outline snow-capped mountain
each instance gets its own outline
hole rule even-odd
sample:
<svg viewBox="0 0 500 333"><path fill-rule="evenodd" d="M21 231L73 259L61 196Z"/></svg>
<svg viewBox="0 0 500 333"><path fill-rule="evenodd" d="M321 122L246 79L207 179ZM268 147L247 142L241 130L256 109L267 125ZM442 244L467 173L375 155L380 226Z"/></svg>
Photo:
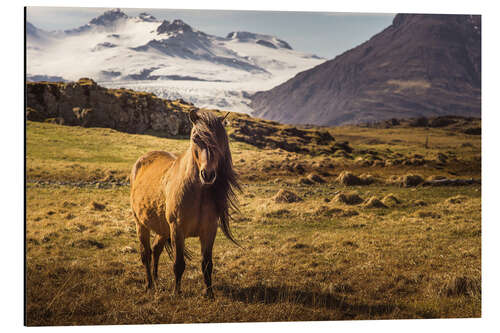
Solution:
<svg viewBox="0 0 500 333"><path fill-rule="evenodd" d="M27 79L54 77L63 80L76 80L82 77L90 77L106 87L125 87L153 92L163 98L182 98L201 106L244 112L250 112L248 94L258 90L269 89L289 79L299 72L315 66L325 60L316 56L295 51L288 43L276 37L248 32L231 32L225 37L210 35L196 29L179 19L161 21L146 12L131 18L119 9L112 9L91 20L88 24L64 31L46 32L27 22Z"/></svg>

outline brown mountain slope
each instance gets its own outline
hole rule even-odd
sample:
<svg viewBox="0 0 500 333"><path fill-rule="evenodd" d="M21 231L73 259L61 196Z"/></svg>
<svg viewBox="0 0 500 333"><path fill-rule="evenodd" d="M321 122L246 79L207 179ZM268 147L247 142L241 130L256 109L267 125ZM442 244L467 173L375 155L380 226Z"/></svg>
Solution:
<svg viewBox="0 0 500 333"><path fill-rule="evenodd" d="M253 94L251 106L255 116L287 123L307 123L323 125L332 125L376 121L392 118L403 118L423 116L457 115L481 117L481 16L463 15L397 14L392 25L362 44L329 61L301 73L284 83L270 90Z"/></svg>

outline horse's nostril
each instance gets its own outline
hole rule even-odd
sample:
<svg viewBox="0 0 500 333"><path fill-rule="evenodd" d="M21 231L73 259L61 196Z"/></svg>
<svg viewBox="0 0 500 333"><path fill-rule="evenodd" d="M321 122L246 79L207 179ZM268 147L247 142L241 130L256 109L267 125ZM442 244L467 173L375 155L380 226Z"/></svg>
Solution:
<svg viewBox="0 0 500 333"><path fill-rule="evenodd" d="M206 170L202 170L201 172L201 176L204 182L205 182L209 183L213 181L215 177L215 171L210 172L206 172Z"/></svg>
<svg viewBox="0 0 500 333"><path fill-rule="evenodd" d="M215 171L214 173L213 171L209 173L208 178L209 178L208 181L212 181L213 180L215 176Z"/></svg>

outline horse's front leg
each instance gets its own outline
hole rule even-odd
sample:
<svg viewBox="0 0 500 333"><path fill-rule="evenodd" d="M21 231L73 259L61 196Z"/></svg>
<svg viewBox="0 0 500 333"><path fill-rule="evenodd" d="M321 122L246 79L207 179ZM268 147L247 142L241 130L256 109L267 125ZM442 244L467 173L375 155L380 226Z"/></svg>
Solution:
<svg viewBox="0 0 500 333"><path fill-rule="evenodd" d="M173 268L175 276L175 283L174 294L177 295L181 294L181 281L182 275L185 269L184 250L184 235L180 229L177 224L172 224L170 229L171 231L171 238L172 246L173 250L174 262Z"/></svg>
<svg viewBox="0 0 500 333"><path fill-rule="evenodd" d="M168 236L161 235L157 235L154 240L153 245L153 278L156 284L158 281L158 269L159 259L165 245L168 239Z"/></svg>
<svg viewBox="0 0 500 333"><path fill-rule="evenodd" d="M138 237L140 241L141 256L141 260L145 268L147 280L146 290L153 288L153 283L151 273L151 259L150 236L150 231L144 226L138 222L136 222L136 229Z"/></svg>
<svg viewBox="0 0 500 333"><path fill-rule="evenodd" d="M213 225L206 229L201 232L200 237L201 248L202 260L202 270L206 287L206 296L211 299L215 298L214 297L212 286L212 278L211 278L213 266L212 259L212 251L215 238L217 230L217 225L215 222Z"/></svg>

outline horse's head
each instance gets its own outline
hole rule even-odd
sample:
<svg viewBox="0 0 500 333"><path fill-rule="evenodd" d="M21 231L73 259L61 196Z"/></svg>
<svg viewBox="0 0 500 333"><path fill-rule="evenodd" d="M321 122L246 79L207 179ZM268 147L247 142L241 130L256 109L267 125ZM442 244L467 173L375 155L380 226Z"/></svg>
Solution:
<svg viewBox="0 0 500 333"><path fill-rule="evenodd" d="M198 174L200 181L203 185L212 185L218 177L217 172L219 165L224 158L227 148L227 136L223 124L224 117L217 117L208 112L202 112L190 111L189 118L193 125L191 133L191 150L193 158L198 170Z"/></svg>

